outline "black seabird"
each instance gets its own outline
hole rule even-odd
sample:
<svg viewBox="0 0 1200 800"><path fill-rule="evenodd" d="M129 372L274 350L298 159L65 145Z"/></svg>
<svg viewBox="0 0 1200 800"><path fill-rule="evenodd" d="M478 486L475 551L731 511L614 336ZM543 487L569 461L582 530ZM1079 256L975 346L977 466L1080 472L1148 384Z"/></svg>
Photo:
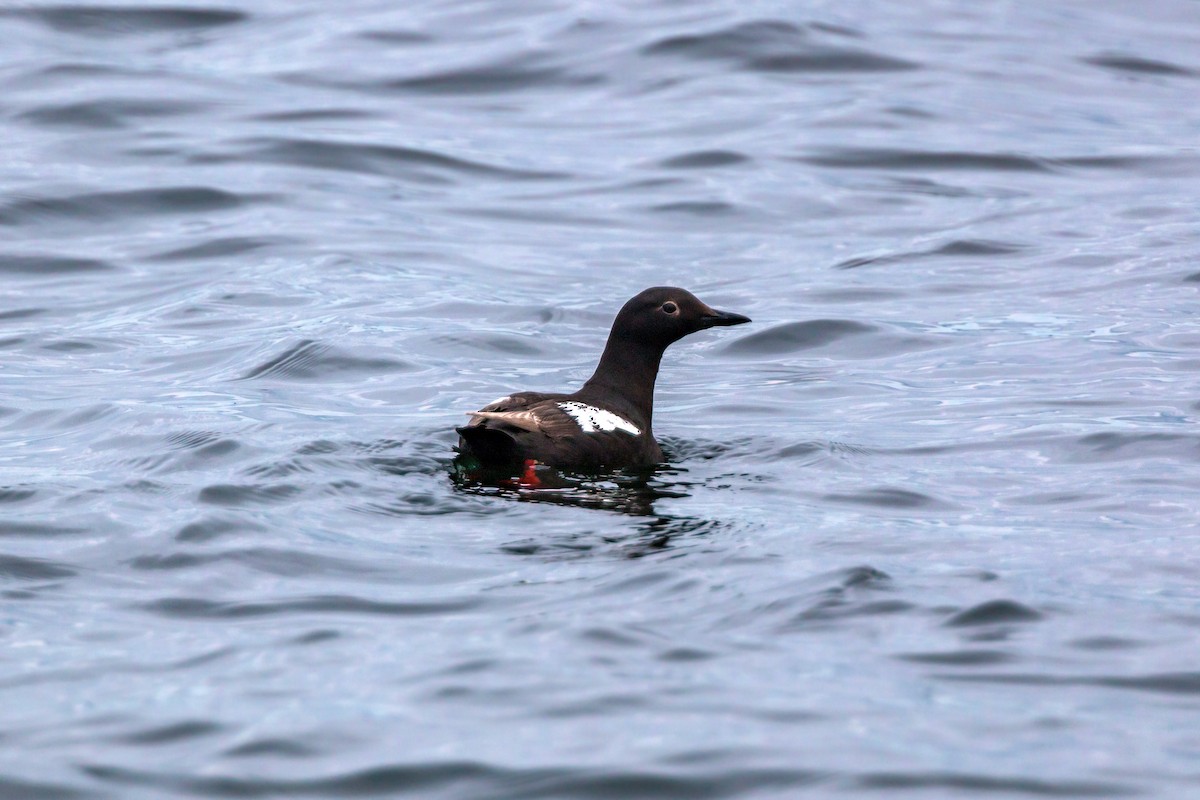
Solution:
<svg viewBox="0 0 1200 800"><path fill-rule="evenodd" d="M577 392L566 394L523 392L506 396L472 413L468 424L456 429L460 435L459 453L473 455L486 468L543 465L570 470L651 466L662 462L663 454L651 431L654 387L663 353L668 346L691 333L717 326L728 326L751 322L747 316L713 309L684 289L673 287L648 288L628 301L617 314L596 371Z"/></svg>

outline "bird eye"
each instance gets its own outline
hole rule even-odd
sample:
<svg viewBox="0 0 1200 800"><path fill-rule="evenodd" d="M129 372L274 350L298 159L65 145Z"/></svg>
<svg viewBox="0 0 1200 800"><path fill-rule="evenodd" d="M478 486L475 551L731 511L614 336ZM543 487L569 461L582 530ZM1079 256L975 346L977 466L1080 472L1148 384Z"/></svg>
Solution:
<svg viewBox="0 0 1200 800"><path fill-rule="evenodd" d="M661 310L666 313L673 315L678 312L678 307L675 303L671 301L667 301L661 306Z"/></svg>

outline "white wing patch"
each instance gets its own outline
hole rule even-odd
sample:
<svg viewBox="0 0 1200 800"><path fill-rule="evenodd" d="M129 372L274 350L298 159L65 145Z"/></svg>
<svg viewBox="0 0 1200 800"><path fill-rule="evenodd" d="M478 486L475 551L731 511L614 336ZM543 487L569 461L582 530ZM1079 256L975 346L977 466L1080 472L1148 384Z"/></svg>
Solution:
<svg viewBox="0 0 1200 800"><path fill-rule="evenodd" d="M564 411L574 419L583 433L593 433L598 431L609 432L620 430L633 435L640 435L641 430L629 421L611 412L574 401L567 401L556 404Z"/></svg>

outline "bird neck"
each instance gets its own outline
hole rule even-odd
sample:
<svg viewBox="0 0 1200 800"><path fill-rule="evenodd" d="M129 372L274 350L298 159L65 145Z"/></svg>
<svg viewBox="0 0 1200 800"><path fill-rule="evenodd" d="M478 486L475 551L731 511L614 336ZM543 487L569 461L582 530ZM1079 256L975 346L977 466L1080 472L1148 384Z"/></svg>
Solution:
<svg viewBox="0 0 1200 800"><path fill-rule="evenodd" d="M622 337L615 332L610 335L595 372L576 394L581 400L592 403L604 403L610 405L615 401L625 407L618 410L638 414L649 430L652 420L654 388L663 352L660 348Z"/></svg>

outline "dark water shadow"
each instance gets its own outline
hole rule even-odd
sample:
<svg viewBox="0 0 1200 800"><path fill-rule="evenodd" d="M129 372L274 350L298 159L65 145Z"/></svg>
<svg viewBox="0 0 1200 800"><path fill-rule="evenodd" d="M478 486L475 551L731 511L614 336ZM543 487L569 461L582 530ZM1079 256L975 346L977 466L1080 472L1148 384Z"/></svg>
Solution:
<svg viewBox="0 0 1200 800"><path fill-rule="evenodd" d="M56 32L94 38L130 37L156 33L192 32L227 26L247 21L251 15L237 10L166 5L142 7L120 5L111 7L70 4L60 4L34 8L7 8L0 11L0 16L22 18L39 23Z"/></svg>
<svg viewBox="0 0 1200 800"><path fill-rule="evenodd" d="M1148 76L1195 77L1200 74L1198 70L1163 60L1142 57L1121 52L1107 52L1077 59L1082 63L1133 76Z"/></svg>
<svg viewBox="0 0 1200 800"><path fill-rule="evenodd" d="M750 21L695 34L674 35L659 39L643 47L640 54L651 57L672 57L689 61L723 62L745 71L765 73L873 73L917 70L922 66L918 63L864 47L846 45L845 39L862 39L862 33L848 28L823 25L798 26L789 21L766 19Z"/></svg>
<svg viewBox="0 0 1200 800"><path fill-rule="evenodd" d="M1162 694L1191 696L1200 694L1200 672L1182 671L1128 675L1052 675L1033 673L993 673L978 675L938 674L932 676L937 679L963 682L1055 687L1068 686L1110 688Z"/></svg>
<svg viewBox="0 0 1200 800"><path fill-rule="evenodd" d="M116 790L148 789L160 796L169 794L202 797L397 797L406 796L515 798L717 798L777 795L802 788L825 778L825 774L802 769L754 767L723 768L693 775L650 769L596 768L572 764L562 767L506 768L479 761L428 760L418 763L398 761L367 768L337 772L324 777L228 777L186 772L128 768L98 761L80 764L78 769L89 778Z"/></svg>
<svg viewBox="0 0 1200 800"><path fill-rule="evenodd" d="M689 498L698 481L687 479L687 468L666 463L649 469L580 473L567 472L540 465L523 473L481 469L471 457L460 454L453 460L449 477L456 491L466 495L526 503L546 504L609 512L639 519L632 534L618 537L597 537L591 534L563 541L525 539L505 545L503 551L519 555L534 555L555 552L586 552L607 545L620 544L626 557L637 558L666 549L679 538L708 534L721 525L718 521L700 517L662 513L655 507L659 500Z"/></svg>

